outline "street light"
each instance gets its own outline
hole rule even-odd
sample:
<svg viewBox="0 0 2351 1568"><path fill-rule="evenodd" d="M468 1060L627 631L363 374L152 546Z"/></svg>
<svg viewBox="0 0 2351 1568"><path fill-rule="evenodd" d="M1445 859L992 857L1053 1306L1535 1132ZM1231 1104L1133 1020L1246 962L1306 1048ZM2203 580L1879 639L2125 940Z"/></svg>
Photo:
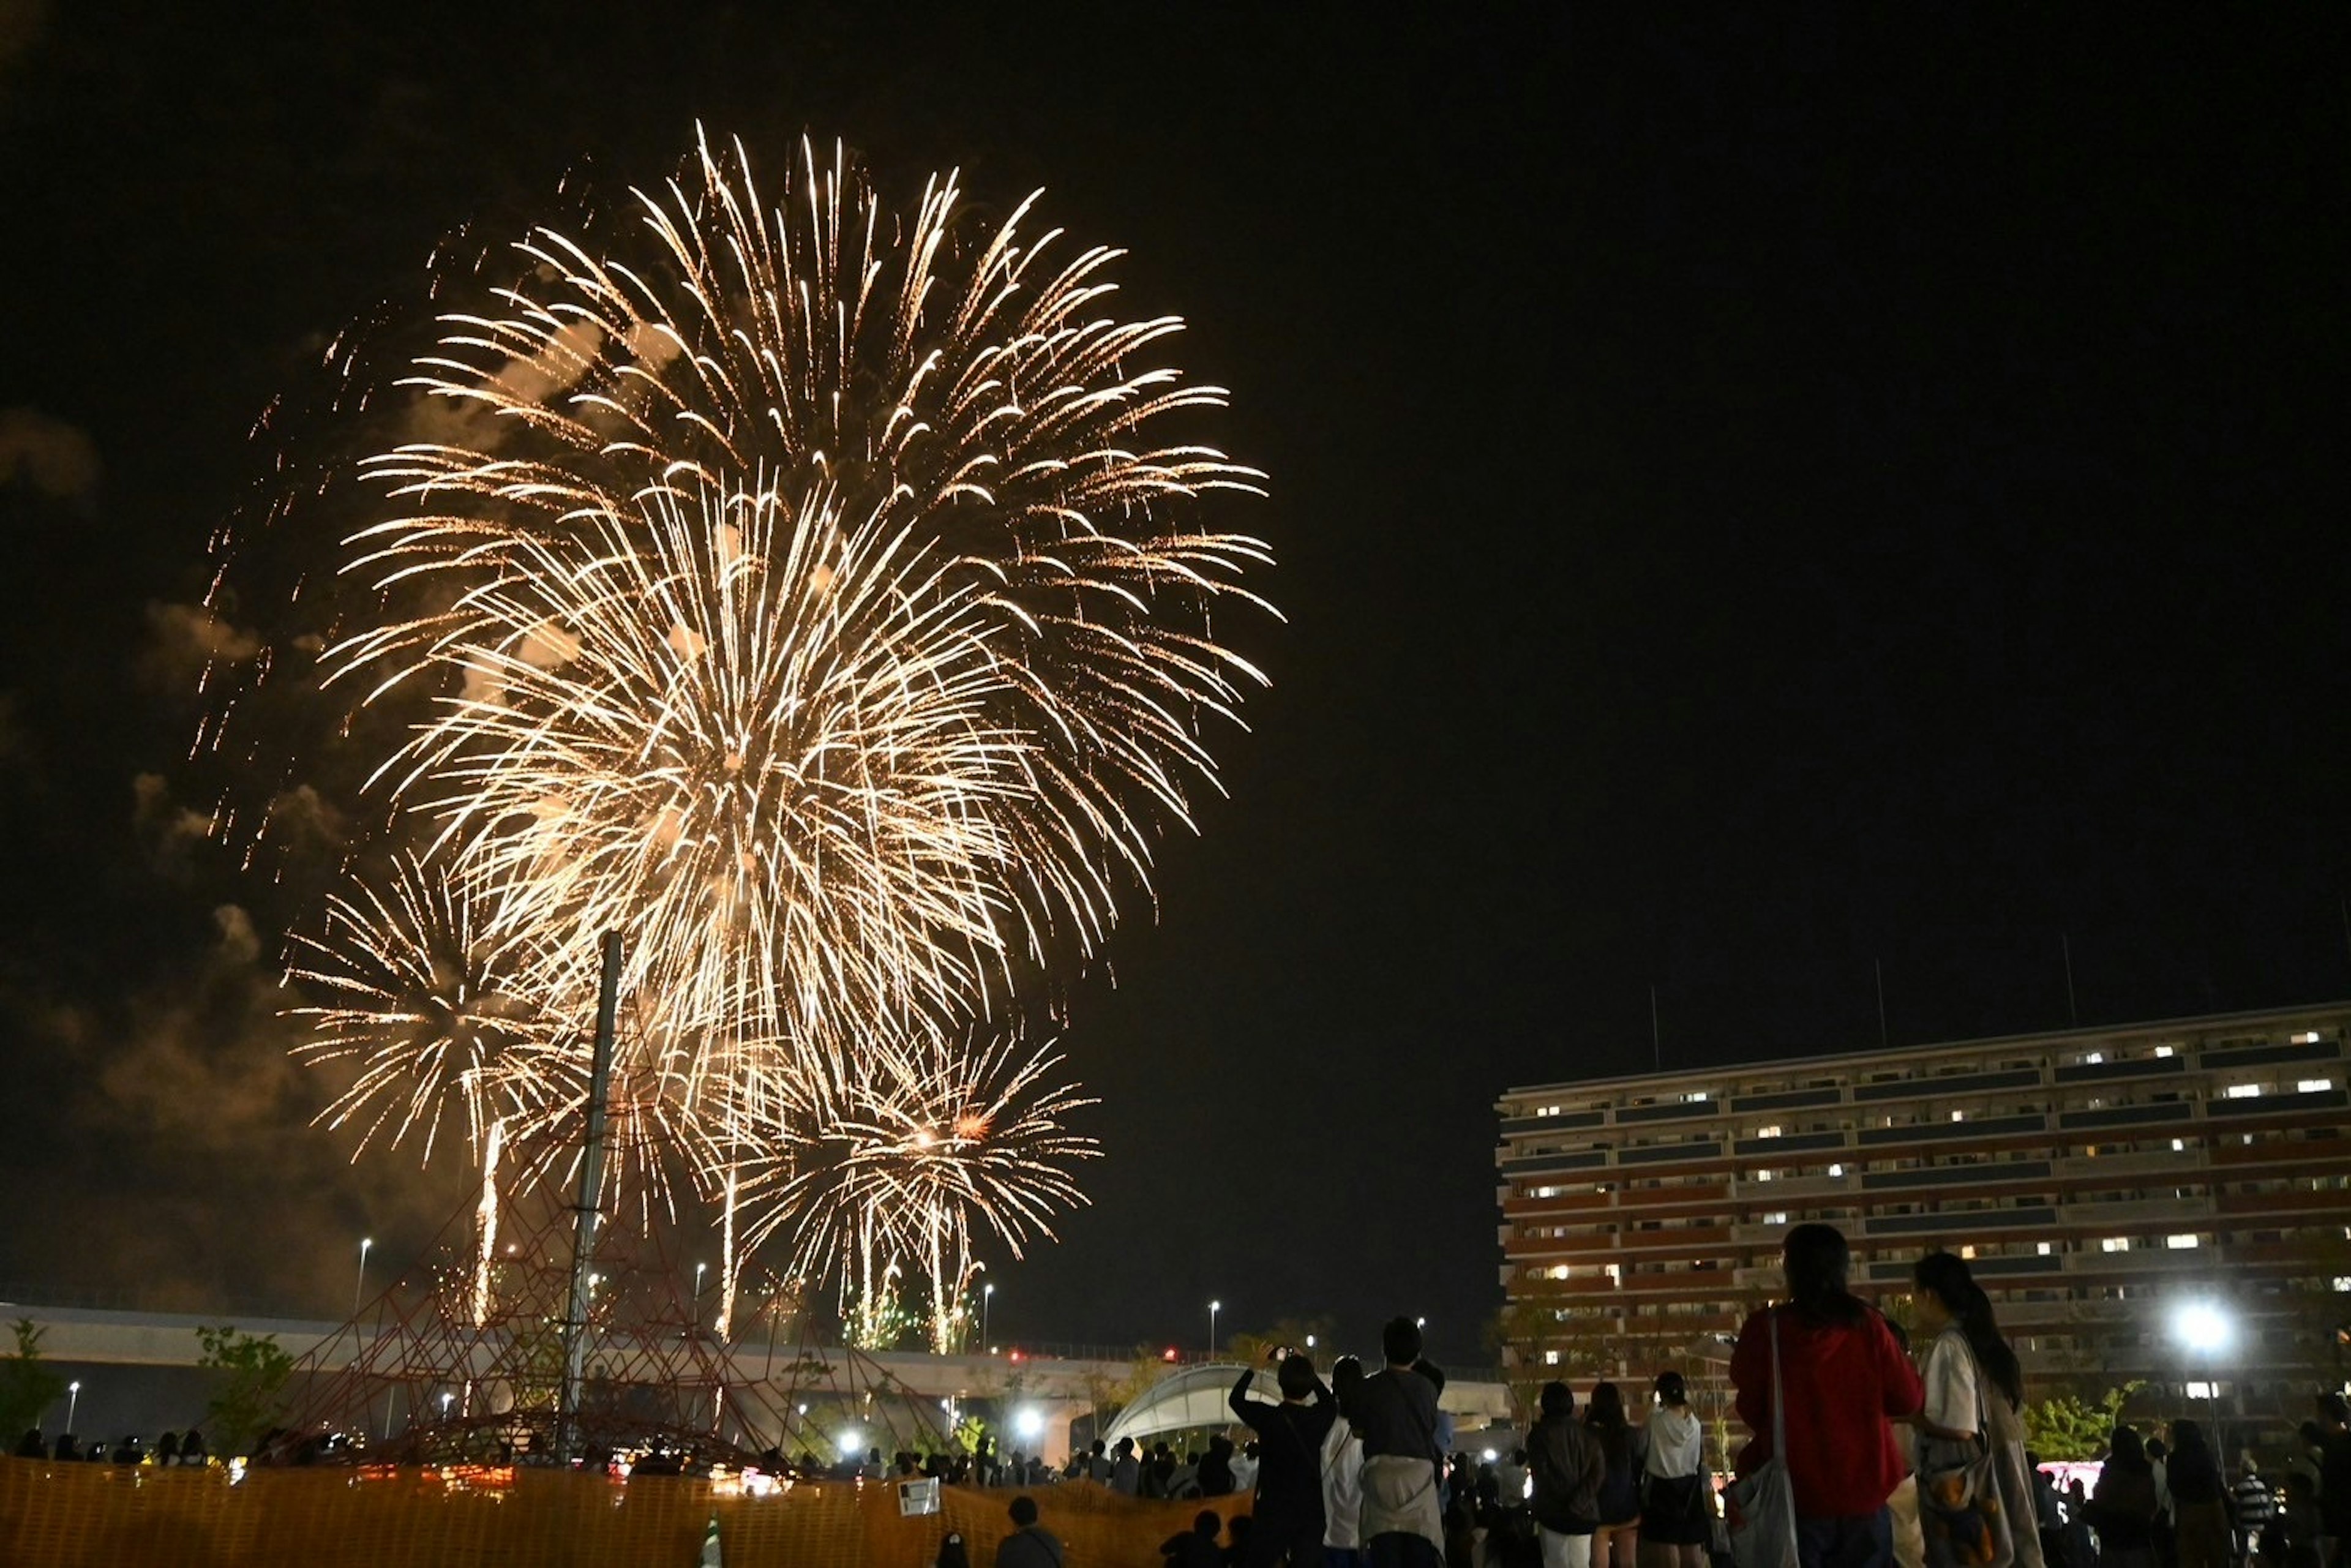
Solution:
<svg viewBox="0 0 2351 1568"><path fill-rule="evenodd" d="M363 1238L360 1247L357 1278L355 1281L353 1313L355 1318L360 1307L363 1295L365 1271L368 1255L372 1244L371 1238Z"/></svg>
<svg viewBox="0 0 2351 1568"><path fill-rule="evenodd" d="M991 1281L983 1285L982 1310L982 1331L980 1341L983 1352L988 1351L988 1321L990 1301L995 1287Z"/></svg>
<svg viewBox="0 0 2351 1568"><path fill-rule="evenodd" d="M1221 1307L1220 1301L1212 1300L1208 1305L1209 1320L1208 1354L1211 1360L1215 1356L1217 1338L1217 1318Z"/></svg>
<svg viewBox="0 0 2351 1568"><path fill-rule="evenodd" d="M2229 1315L2218 1305L2206 1300L2185 1303L2175 1312L2172 1322L2173 1333L2192 1355L2200 1359L2207 1375L2206 1387L2210 1413L2217 1427L2218 1416L2218 1391L2215 1361L2219 1354L2226 1350L2233 1341L2235 1326ZM2214 1440L2219 1441L2220 1434L2215 1430Z"/></svg>
<svg viewBox="0 0 2351 1568"><path fill-rule="evenodd" d="M706 1262L696 1262L695 1275L695 1281L693 1303L693 1317L695 1327L698 1331L700 1324L699 1315L704 1280L707 1267Z"/></svg>
<svg viewBox="0 0 2351 1568"><path fill-rule="evenodd" d="M69 1401L68 1416L65 1430L69 1434L74 1430L75 1414L78 1408L78 1396L82 1385L77 1380L69 1383Z"/></svg>

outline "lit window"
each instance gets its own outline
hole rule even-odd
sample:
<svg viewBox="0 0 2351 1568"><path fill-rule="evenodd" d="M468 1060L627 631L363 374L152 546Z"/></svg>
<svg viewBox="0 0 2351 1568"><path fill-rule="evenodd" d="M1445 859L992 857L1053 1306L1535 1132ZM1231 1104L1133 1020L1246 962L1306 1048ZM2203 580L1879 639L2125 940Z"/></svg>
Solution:
<svg viewBox="0 0 2351 1568"><path fill-rule="evenodd" d="M2036 1244L2037 1254L2043 1256L2051 1255L2053 1251L2053 1244L2044 1240Z"/></svg>
<svg viewBox="0 0 2351 1568"><path fill-rule="evenodd" d="M2319 1042L2320 1037L2318 1031L2313 1030L2291 1036L2293 1043L2300 1043L2304 1044Z"/></svg>
<svg viewBox="0 0 2351 1568"><path fill-rule="evenodd" d="M2187 1397L2191 1400L2216 1398L2215 1385L2207 1382L2194 1381L2185 1384L2185 1393Z"/></svg>
<svg viewBox="0 0 2351 1568"><path fill-rule="evenodd" d="M2095 1065L2104 1063L2105 1058L2103 1053L2094 1051L2087 1054L2085 1060L2087 1064Z"/></svg>
<svg viewBox="0 0 2351 1568"><path fill-rule="evenodd" d="M2196 1248L2199 1244L2199 1237L2192 1233L2168 1234L2166 1239L2166 1248L2176 1249L2184 1249Z"/></svg>
<svg viewBox="0 0 2351 1568"><path fill-rule="evenodd" d="M2171 1147L2173 1152L2184 1152L2186 1148L2186 1142L2182 1139L2176 1138L2171 1141Z"/></svg>
<svg viewBox="0 0 2351 1568"><path fill-rule="evenodd" d="M2171 1058L2176 1054L2174 1047L2169 1045L2159 1045L2155 1048L2154 1055L2159 1059L2167 1059Z"/></svg>
<svg viewBox="0 0 2351 1568"><path fill-rule="evenodd" d="M1963 1111L1954 1109L1950 1113L1950 1122L1959 1123L1963 1121L1965 1114Z"/></svg>
<svg viewBox="0 0 2351 1568"><path fill-rule="evenodd" d="M1757 1138L1775 1138L1782 1135L1782 1129L1778 1124L1758 1127L1756 1134Z"/></svg>
<svg viewBox="0 0 2351 1568"><path fill-rule="evenodd" d="M1762 1216L1762 1222L1768 1225L1785 1225L1788 1221L1788 1213L1784 1211L1771 1211Z"/></svg>
<svg viewBox="0 0 2351 1568"><path fill-rule="evenodd" d="M1557 1196L1558 1188L1547 1186L1535 1188L1535 1196L1540 1198L1549 1198Z"/></svg>
<svg viewBox="0 0 2351 1568"><path fill-rule="evenodd" d="M1827 1174L1832 1177L1841 1177L1844 1173L1844 1168L1842 1164L1833 1164L1829 1165Z"/></svg>
<svg viewBox="0 0 2351 1568"><path fill-rule="evenodd" d="M2335 1087L2331 1079L2321 1078L2297 1081L2296 1092L2300 1093L2320 1092L2329 1091Z"/></svg>
<svg viewBox="0 0 2351 1568"><path fill-rule="evenodd" d="M1701 1090L1688 1092L1687 1098L1689 1103L1703 1103L1708 1100L1708 1092Z"/></svg>
<svg viewBox="0 0 2351 1568"><path fill-rule="evenodd" d="M1613 1284L1621 1284L1622 1272L1620 1265L1613 1262L1605 1265L1604 1272Z"/></svg>
<svg viewBox="0 0 2351 1568"><path fill-rule="evenodd" d="M1552 1266L1549 1271L1550 1277L1555 1280L1567 1280L1570 1276L1570 1267L1564 1263Z"/></svg>
<svg viewBox="0 0 2351 1568"><path fill-rule="evenodd" d="M1773 1179L1774 1173L1770 1170L1761 1170L1756 1173L1755 1179L1759 1182L1768 1182Z"/></svg>
<svg viewBox="0 0 2351 1568"><path fill-rule="evenodd" d="M1555 1365L1559 1364L1561 1358L1560 1351L1553 1349L1544 1351L1544 1362L1546 1365Z"/></svg>
<svg viewBox="0 0 2351 1568"><path fill-rule="evenodd" d="M2229 1086L2225 1091L2225 1097L2231 1099L2241 1099L2257 1097L2262 1093L2260 1086L2255 1084L2237 1084Z"/></svg>
<svg viewBox="0 0 2351 1568"><path fill-rule="evenodd" d="M2336 1292L2351 1292L2351 1276L2337 1276L2332 1280L2332 1289Z"/></svg>
<svg viewBox="0 0 2351 1568"><path fill-rule="evenodd" d="M2126 1251L2132 1247L2129 1239L2126 1237L2112 1237L2101 1239L2101 1250L2108 1253Z"/></svg>
<svg viewBox="0 0 2351 1568"><path fill-rule="evenodd" d="M1977 1248L1972 1244L1963 1244L1959 1254L1963 1260L1973 1260L1977 1255Z"/></svg>

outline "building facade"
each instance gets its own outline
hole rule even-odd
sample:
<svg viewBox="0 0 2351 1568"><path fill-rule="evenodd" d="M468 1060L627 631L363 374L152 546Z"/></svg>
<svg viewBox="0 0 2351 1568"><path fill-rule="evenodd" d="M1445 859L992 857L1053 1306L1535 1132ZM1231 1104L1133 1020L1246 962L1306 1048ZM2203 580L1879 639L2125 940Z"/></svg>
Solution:
<svg viewBox="0 0 2351 1568"><path fill-rule="evenodd" d="M2351 1062L2346 1055L2351 1003L1517 1088L1499 1102L1504 1335L1522 1365L1571 1365L1601 1344L1631 1373L1651 1358L1714 1360L1744 1315L1779 1291L1778 1245L1792 1223L1834 1223L1853 1243L1856 1293L1886 1300L1907 1294L1911 1264L1935 1248L1968 1256L2037 1388L2095 1388L2137 1379L2242 1419L2307 1416L2313 1389L2344 1383L2343 1328L2351 1316Z"/></svg>

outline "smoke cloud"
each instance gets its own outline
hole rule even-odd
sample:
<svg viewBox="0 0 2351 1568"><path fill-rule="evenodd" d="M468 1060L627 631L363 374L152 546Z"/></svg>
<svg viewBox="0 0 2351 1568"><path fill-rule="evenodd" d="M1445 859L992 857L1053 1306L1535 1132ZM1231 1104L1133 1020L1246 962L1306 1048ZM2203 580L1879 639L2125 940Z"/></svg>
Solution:
<svg viewBox="0 0 2351 1568"><path fill-rule="evenodd" d="M86 502L94 497L101 475L97 445L84 431L25 406L0 410L0 486L23 482L39 494L61 500ZM8 65L9 0L0 0L0 71Z"/></svg>

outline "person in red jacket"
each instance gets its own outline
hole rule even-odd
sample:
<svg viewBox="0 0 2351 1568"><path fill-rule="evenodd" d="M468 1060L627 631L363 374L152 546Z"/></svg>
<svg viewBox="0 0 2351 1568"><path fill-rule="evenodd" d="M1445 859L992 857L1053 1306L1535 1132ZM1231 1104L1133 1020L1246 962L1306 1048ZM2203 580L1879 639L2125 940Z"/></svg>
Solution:
<svg viewBox="0 0 2351 1568"><path fill-rule="evenodd" d="M1738 1413L1753 1435L1737 1459L1737 1473L1745 1475L1771 1457L1772 1338L1776 1322L1790 1476L1797 1515L1799 1556L1803 1568L1888 1568L1893 1561L1887 1499L1907 1469L1888 1422L1917 1413L1924 1400L1921 1380L1880 1314L1846 1291L1851 1257L1845 1239L1833 1227L1813 1222L1792 1228L1782 1244L1789 1302L1752 1313L1740 1333L1729 1367Z"/></svg>

